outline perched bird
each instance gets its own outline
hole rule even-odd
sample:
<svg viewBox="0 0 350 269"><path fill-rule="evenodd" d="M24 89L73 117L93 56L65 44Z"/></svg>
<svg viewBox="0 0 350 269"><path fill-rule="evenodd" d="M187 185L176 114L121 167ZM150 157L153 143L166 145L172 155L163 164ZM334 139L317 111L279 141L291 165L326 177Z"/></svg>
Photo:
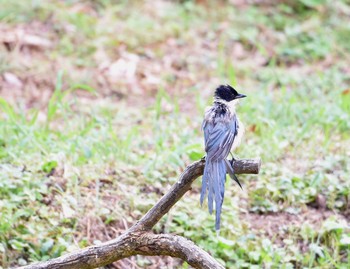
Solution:
<svg viewBox="0 0 350 269"><path fill-rule="evenodd" d="M238 93L234 88L228 85L220 85L215 92L213 105L206 110L202 127L204 134L206 157L206 161L202 181L202 185L200 201L202 205L208 190L208 206L210 214L212 214L213 208L213 201L215 198L216 222L216 230L220 230L220 219L221 211L224 195L224 190L227 172L239 185L242 188L240 183L234 173L233 166L234 157L231 162L226 159L232 149L236 148L240 143L243 133L243 127L236 116L235 106L240 98L246 97L246 95Z"/></svg>

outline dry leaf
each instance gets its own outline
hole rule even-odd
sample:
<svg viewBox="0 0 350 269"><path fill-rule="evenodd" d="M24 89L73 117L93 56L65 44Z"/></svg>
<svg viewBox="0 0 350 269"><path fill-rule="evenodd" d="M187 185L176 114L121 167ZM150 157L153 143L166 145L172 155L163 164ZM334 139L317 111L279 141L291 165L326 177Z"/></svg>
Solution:
<svg viewBox="0 0 350 269"><path fill-rule="evenodd" d="M114 62L108 67L107 74L109 78L109 79L112 83L116 83L122 81L124 81L131 82L135 80L136 72L139 61L139 56L138 56L134 54L130 54L128 53L121 58Z"/></svg>
<svg viewBox="0 0 350 269"><path fill-rule="evenodd" d="M21 29L17 29L9 31L10 30L5 30L1 29L0 32L0 42L2 43L6 43L10 44L14 43L18 43L25 46L30 46L37 47L48 48L52 46L52 42L49 40L40 36L31 34L27 34Z"/></svg>
<svg viewBox="0 0 350 269"><path fill-rule="evenodd" d="M11 86L13 87L20 88L24 85L23 84L21 80L14 74L13 73L5 72L3 75L3 77L5 81L6 82Z"/></svg>
<svg viewBox="0 0 350 269"><path fill-rule="evenodd" d="M342 95L346 95L350 94L350 87L349 89L345 89L347 90L342 91Z"/></svg>

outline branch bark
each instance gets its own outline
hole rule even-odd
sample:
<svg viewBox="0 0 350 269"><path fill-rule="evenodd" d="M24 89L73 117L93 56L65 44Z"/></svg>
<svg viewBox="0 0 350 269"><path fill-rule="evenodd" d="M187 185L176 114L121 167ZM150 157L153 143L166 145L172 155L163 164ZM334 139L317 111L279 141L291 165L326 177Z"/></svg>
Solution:
<svg viewBox="0 0 350 269"><path fill-rule="evenodd" d="M123 234L116 238L99 245L88 247L45 262L41 262L22 267L22 269L56 269L60 268L71 269L87 269L100 267L111 263L118 260L138 254L152 256L164 255L181 258L194 268L213 269L223 269L224 267L215 260L206 252L184 237L167 234L154 234L150 232L153 227L170 209L190 188L194 180L203 174L205 159L203 158L187 167L181 175L179 179L165 195L132 227ZM261 162L260 159L244 159L238 160L234 163L234 169L236 174L258 174L260 169Z"/></svg>

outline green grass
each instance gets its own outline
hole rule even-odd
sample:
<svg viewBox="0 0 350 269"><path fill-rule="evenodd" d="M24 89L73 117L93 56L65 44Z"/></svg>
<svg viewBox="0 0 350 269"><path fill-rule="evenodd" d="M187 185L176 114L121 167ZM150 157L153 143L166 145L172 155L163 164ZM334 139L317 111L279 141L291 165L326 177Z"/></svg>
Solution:
<svg viewBox="0 0 350 269"><path fill-rule="evenodd" d="M350 102L348 62L350 54L346 13L350 8L346 1L282 1L277 5L251 5L239 8L223 1L201 5L188 1L181 3L154 1L158 8L135 1L131 3L108 1L23 1L19 3L1 0L0 22L11 29L35 22L50 29L43 31L30 30L55 42L52 49L32 51L30 63L22 64L28 51L19 49L0 50L0 74L13 73L25 83L22 91L11 91L5 82L0 103L0 269L59 256L69 251L115 237L142 216L176 180L186 165L204 155L200 128L205 108L217 83L231 83L248 96L237 109L246 130L244 142L236 153L240 158L261 157L263 164L260 176L242 175L243 192L228 179L223 209L221 233L217 238L214 228L214 217L199 205L200 180L194 183L193 188L155 227L155 231L174 233L188 237L229 268L348 268L350 257L349 201L350 197ZM121 58L128 60L126 53L137 55L139 61L134 80L125 77L109 78L105 68ZM30 95L33 90L32 85L44 95L50 90L50 98L41 100ZM145 263L157 263L155 259L138 257L135 261L143 269ZM318 196L325 197L326 209L314 209ZM267 218L272 218L271 222L259 227ZM189 268L185 263L177 268ZM151 82L156 76L158 83Z"/></svg>

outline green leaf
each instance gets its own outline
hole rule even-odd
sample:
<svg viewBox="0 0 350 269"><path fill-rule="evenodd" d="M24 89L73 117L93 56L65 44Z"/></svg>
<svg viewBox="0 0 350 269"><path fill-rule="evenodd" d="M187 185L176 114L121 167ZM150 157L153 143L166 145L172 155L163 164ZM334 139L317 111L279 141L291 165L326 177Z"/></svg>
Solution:
<svg viewBox="0 0 350 269"><path fill-rule="evenodd" d="M41 252L44 254L48 253L49 250L52 249L54 242L51 238L49 239L45 242L42 244L41 248Z"/></svg>
<svg viewBox="0 0 350 269"><path fill-rule="evenodd" d="M24 250L22 249L28 246L28 244L23 242L16 239L12 239L14 240L10 240L9 242L12 248L18 250Z"/></svg>
<svg viewBox="0 0 350 269"><path fill-rule="evenodd" d="M347 225L345 223L335 220L331 219L327 219L323 224L323 228L326 232L335 231L341 231L346 228L347 228Z"/></svg>
<svg viewBox="0 0 350 269"><path fill-rule="evenodd" d="M201 159L203 156L203 152L194 151L190 151L192 152L189 152L189 158L194 161L197 160Z"/></svg>
<svg viewBox="0 0 350 269"><path fill-rule="evenodd" d="M13 122L17 121L18 117L17 113L16 113L12 107L4 98L0 97L0 109L2 109L4 113L8 116L10 120L15 121Z"/></svg>
<svg viewBox="0 0 350 269"><path fill-rule="evenodd" d="M66 92L70 93L76 90L83 90L96 95L96 90L90 86L85 84L75 84Z"/></svg>
<svg viewBox="0 0 350 269"><path fill-rule="evenodd" d="M0 243L0 251L1 253L5 253L6 251L4 244Z"/></svg>
<svg viewBox="0 0 350 269"><path fill-rule="evenodd" d="M349 235L343 234L341 239L340 240L340 245L345 246L350 246L350 233Z"/></svg>
<svg viewBox="0 0 350 269"><path fill-rule="evenodd" d="M58 164L57 161L49 161L42 165L42 171L46 173L51 173L53 169L57 167Z"/></svg>
<svg viewBox="0 0 350 269"><path fill-rule="evenodd" d="M323 248L320 246L316 244L310 244L309 246L310 250L320 257L324 258L322 257L324 257Z"/></svg>
<svg viewBox="0 0 350 269"><path fill-rule="evenodd" d="M316 7L325 3L325 0L299 0L301 3L310 8L312 8Z"/></svg>

